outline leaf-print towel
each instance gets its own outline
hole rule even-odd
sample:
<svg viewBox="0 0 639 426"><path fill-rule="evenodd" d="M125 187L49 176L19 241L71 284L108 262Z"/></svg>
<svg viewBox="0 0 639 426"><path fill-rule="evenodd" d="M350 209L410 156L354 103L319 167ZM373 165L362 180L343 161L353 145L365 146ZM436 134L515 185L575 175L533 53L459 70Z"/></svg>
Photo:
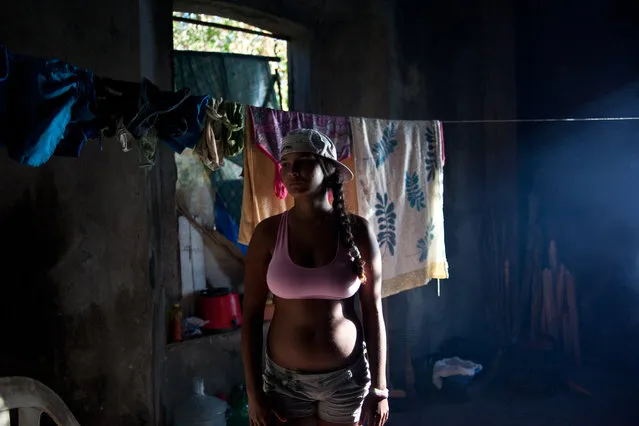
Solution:
<svg viewBox="0 0 639 426"><path fill-rule="evenodd" d="M443 279L448 277L448 266L445 253L443 211L443 170L444 160L442 127L439 121L394 121L373 119L351 118L353 150L357 183L358 212L372 224L381 250L383 262L383 297L427 284L431 278Z"/></svg>

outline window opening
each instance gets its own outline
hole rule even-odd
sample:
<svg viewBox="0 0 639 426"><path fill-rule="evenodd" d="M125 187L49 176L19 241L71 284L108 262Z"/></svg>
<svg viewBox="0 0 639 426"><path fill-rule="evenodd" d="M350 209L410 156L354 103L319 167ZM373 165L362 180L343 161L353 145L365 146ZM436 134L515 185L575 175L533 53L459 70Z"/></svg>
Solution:
<svg viewBox="0 0 639 426"><path fill-rule="evenodd" d="M175 51L210 52L245 55L268 59L274 81L274 86L281 109L288 110L289 101L288 43L286 38L254 26L238 21L218 16L198 14L183 12L173 12L173 47Z"/></svg>
<svg viewBox="0 0 639 426"><path fill-rule="evenodd" d="M223 17L181 12L173 12L173 59L175 88L189 87L196 95L207 95L233 102L289 110L288 42L285 38L251 25ZM186 316L195 313L197 293L209 287L224 287L240 289L243 272L243 256L247 247L236 242L241 214L243 153L225 158L222 166L213 172L205 167L193 150L187 149L175 157L177 171L176 198L179 219L178 225L181 273L181 302Z"/></svg>

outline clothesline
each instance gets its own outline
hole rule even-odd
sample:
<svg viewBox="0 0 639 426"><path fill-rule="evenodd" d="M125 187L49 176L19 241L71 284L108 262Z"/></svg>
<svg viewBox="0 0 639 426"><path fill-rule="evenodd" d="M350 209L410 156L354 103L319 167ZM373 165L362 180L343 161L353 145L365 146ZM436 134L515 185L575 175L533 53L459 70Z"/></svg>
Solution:
<svg viewBox="0 0 639 426"><path fill-rule="evenodd" d="M149 146L143 149L152 158L155 152L155 145L158 140L168 144L179 154L186 148L192 148L199 140L210 96L197 96L187 89L176 91L163 91L147 80L137 83L100 78L89 70L78 68L59 60L43 59L9 53L5 46L0 46L0 123L9 130L0 137L0 146L7 146L10 156L18 161L33 166L38 166L47 162L52 155L78 157L86 140L114 136L119 131L129 143L134 139L147 141ZM592 117L461 119L439 120L443 125L573 122L604 122L639 121L639 116L605 117ZM34 112L50 109L51 115ZM140 162L145 167L153 162L149 160ZM147 138L152 127L156 133ZM272 109L273 114L281 113Z"/></svg>
<svg viewBox="0 0 639 426"><path fill-rule="evenodd" d="M579 122L602 121L639 121L639 117L630 116L628 117L593 117L571 118L549 118L527 119L488 119L466 120L440 120L444 124L487 124L494 123L498 124L507 123L530 123L553 122Z"/></svg>

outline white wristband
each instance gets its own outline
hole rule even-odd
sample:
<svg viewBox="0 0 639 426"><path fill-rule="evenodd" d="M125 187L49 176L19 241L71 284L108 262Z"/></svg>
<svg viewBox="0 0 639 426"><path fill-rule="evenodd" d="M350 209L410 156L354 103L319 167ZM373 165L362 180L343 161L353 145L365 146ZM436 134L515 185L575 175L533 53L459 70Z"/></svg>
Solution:
<svg viewBox="0 0 639 426"><path fill-rule="evenodd" d="M372 388L371 391L375 396L379 398L386 399L389 397L389 391L388 389L380 390L382 389Z"/></svg>

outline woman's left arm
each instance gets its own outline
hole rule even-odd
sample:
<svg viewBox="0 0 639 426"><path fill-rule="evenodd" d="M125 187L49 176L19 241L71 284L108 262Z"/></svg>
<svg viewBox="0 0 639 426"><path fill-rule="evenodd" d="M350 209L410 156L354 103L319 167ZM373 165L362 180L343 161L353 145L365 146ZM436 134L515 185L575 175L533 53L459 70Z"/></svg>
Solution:
<svg viewBox="0 0 639 426"><path fill-rule="evenodd" d="M369 356L372 380L371 387L382 391L387 391L386 370L387 342L385 324L383 314L381 297L382 279L382 265L381 256L377 240L371 227L365 219L358 217L356 237L356 243L365 263L366 282L360 289L360 298L364 330Z"/></svg>

